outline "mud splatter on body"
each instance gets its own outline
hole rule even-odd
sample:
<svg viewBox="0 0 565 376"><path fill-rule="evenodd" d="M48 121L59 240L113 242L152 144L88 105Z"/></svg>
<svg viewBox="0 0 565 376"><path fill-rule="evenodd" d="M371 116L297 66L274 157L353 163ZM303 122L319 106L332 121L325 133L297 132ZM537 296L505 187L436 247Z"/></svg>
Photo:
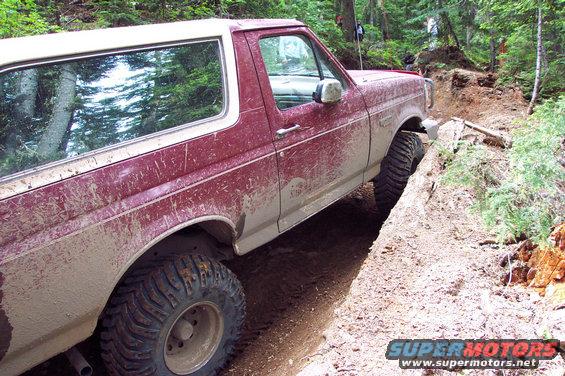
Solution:
<svg viewBox="0 0 565 376"><path fill-rule="evenodd" d="M2 306L3 295L2 286L4 281L4 277L0 272L0 361L3 359L8 350L12 337L12 332L13 328L9 321L7 316Z"/></svg>

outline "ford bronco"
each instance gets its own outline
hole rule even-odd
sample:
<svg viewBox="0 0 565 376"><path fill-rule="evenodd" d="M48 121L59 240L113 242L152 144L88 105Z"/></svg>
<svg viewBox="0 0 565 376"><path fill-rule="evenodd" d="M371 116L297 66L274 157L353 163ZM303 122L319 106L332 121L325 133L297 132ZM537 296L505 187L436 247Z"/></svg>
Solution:
<svg viewBox="0 0 565 376"><path fill-rule="evenodd" d="M433 83L412 72L380 71L347 71L305 25L295 20L205 20L5 39L0 42L0 295L0 375L16 375L53 356L66 351L98 331L102 358L110 375L211 375L225 365L241 332L245 311L244 291L235 276L221 261L246 253L271 240L367 182L373 181L377 204L384 214L393 207L424 151L417 131L435 137L437 125L425 116L433 100Z"/></svg>

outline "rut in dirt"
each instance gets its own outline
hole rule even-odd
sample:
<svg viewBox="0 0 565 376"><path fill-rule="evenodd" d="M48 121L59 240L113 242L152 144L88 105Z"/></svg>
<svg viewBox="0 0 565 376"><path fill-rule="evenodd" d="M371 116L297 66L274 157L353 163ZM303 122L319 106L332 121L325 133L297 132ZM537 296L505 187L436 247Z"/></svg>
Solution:
<svg viewBox="0 0 565 376"><path fill-rule="evenodd" d="M247 296L247 318L243 336L234 359L225 371L225 375L284 375L296 373L305 362L307 358L323 339L323 332L331 320L334 310L344 298L367 255L373 242L377 238L382 221L375 207L372 185L370 184L359 189L270 243L241 258L236 259L228 266L237 274L243 285Z"/></svg>

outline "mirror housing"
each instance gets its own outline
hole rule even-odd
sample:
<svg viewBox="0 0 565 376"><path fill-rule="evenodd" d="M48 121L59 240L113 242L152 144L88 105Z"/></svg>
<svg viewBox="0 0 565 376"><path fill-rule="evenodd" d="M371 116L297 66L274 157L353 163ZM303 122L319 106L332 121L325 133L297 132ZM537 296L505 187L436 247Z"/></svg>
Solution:
<svg viewBox="0 0 565 376"><path fill-rule="evenodd" d="M338 80L334 79L324 79L319 82L316 88L316 90L313 94L313 98L315 102L319 103L328 104L333 104L338 102L341 100L342 94L343 89L341 84Z"/></svg>

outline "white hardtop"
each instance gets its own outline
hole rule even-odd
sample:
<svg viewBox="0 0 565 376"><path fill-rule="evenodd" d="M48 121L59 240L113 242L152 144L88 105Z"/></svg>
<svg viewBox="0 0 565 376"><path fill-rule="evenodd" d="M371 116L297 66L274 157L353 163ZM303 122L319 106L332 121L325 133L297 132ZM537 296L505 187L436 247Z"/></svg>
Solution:
<svg viewBox="0 0 565 376"><path fill-rule="evenodd" d="M226 43L231 43L231 32L239 30L248 30L270 28L303 26L304 24L296 20L276 19L246 20L214 19L206 19L171 23L124 27L60 33L0 40L0 68L14 65L72 55L80 55L133 47L164 43L171 43L191 40L213 38L221 38Z"/></svg>

